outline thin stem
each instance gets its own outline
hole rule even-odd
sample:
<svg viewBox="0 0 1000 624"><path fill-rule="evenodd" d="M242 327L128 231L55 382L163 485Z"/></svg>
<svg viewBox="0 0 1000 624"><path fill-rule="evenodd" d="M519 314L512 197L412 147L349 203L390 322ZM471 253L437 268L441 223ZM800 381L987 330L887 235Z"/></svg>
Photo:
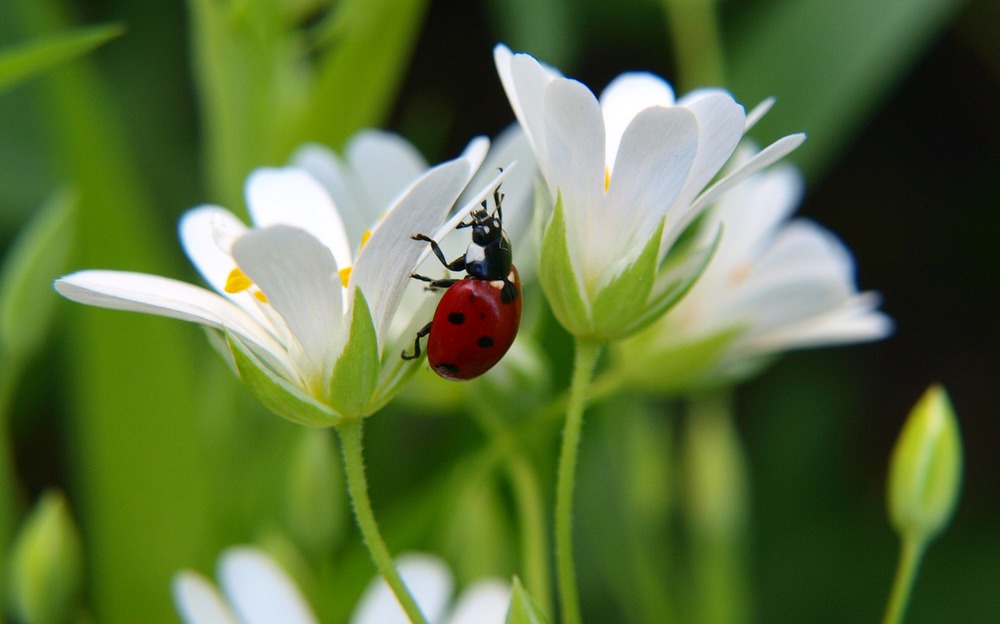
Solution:
<svg viewBox="0 0 1000 624"><path fill-rule="evenodd" d="M665 11L675 54L678 74L678 83L685 92L699 86L722 85L724 78L724 58L716 11L716 0L661 0Z"/></svg>
<svg viewBox="0 0 1000 624"><path fill-rule="evenodd" d="M382 537L373 513L369 496L363 457L363 419L356 419L345 423L338 428L344 460L348 491L351 499L355 517L365 543L378 570L396 597L412 624L428 624L412 595L407 588L395 567L390 553Z"/></svg>
<svg viewBox="0 0 1000 624"><path fill-rule="evenodd" d="M581 339L576 340L575 361L558 468L555 519L555 534L560 605L564 624L580 624L581 618L574 563L572 539L573 499L577 459L587 395L595 367L603 345Z"/></svg>
<svg viewBox="0 0 1000 624"><path fill-rule="evenodd" d="M915 539L903 538L900 555L892 590L884 619L882 624L901 624L910 596L912 588L924 549L924 542Z"/></svg>
<svg viewBox="0 0 1000 624"><path fill-rule="evenodd" d="M691 573L696 621L708 624L737 624L752 620L748 575L746 570L749 478L743 450L733 417L731 395L724 391L692 397L688 405L688 426L683 442L687 500L684 509L691 536Z"/></svg>
<svg viewBox="0 0 1000 624"><path fill-rule="evenodd" d="M541 492L536 471L521 451L516 434L497 412L487 406L482 406L473 413L478 423L501 450L506 472L512 488L518 515L519 529L522 545L521 558L524 569L524 580L526 589L544 613L551 613L552 599L550 587L551 571L549 561L549 547L546 533Z"/></svg>

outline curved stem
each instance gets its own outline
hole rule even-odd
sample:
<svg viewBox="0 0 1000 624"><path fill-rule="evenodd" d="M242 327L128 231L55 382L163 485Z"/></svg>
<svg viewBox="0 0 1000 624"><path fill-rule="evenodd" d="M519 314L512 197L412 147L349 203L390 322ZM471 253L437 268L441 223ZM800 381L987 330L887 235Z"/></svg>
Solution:
<svg viewBox="0 0 1000 624"><path fill-rule="evenodd" d="M344 461L348 490L351 499L355 517L365 543L378 570L396 597L412 624L428 624L412 595L408 590L393 563L391 555L384 541L374 517L369 496L363 457L363 419L353 419L341 425L338 429Z"/></svg>
<svg viewBox="0 0 1000 624"><path fill-rule="evenodd" d="M884 619L882 624L901 624L923 552L924 543L918 540L904 538L902 542L899 562L897 568L892 590Z"/></svg>
<svg viewBox="0 0 1000 624"><path fill-rule="evenodd" d="M555 517L555 533L558 583L563 624L579 624L581 620L580 609L574 564L572 533L573 494L578 451L588 390L592 379L595 366L603 345L580 339L576 340L575 361L558 468Z"/></svg>
<svg viewBox="0 0 1000 624"><path fill-rule="evenodd" d="M684 92L700 86L721 85L724 81L724 67L722 43L716 11L717 0L661 0L665 11L673 45L679 77L677 82Z"/></svg>

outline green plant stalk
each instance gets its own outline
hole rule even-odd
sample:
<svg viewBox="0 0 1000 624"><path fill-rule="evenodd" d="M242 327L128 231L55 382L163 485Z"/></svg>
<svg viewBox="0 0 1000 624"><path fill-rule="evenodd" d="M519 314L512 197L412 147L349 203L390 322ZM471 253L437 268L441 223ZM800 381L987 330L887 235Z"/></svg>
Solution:
<svg viewBox="0 0 1000 624"><path fill-rule="evenodd" d="M524 587L540 609L547 614L552 614L552 598L550 588L551 570L549 564L549 547L546 535L541 491L536 471L521 451L517 435L496 410L481 406L472 412L477 422L491 438L491 446L499 449L506 473L511 485L518 515L519 531L521 539L521 562L524 568Z"/></svg>
<svg viewBox="0 0 1000 624"><path fill-rule="evenodd" d="M557 572L561 612L563 624L580 624L581 617L573 554L572 531L573 496L578 452L588 391L597 361L604 345L578 338L576 342L574 368L559 460L556 491L555 532Z"/></svg>
<svg viewBox="0 0 1000 624"><path fill-rule="evenodd" d="M363 419L348 419L337 428L341 443L348 489L355 517L365 543L378 570L396 597L412 624L429 624L393 564L392 557L376 522L369 497L363 457Z"/></svg>
<svg viewBox="0 0 1000 624"><path fill-rule="evenodd" d="M716 12L716 0L662 0L675 55L678 74L677 83L684 92L697 87L724 84L725 73L723 47Z"/></svg>
<svg viewBox="0 0 1000 624"><path fill-rule="evenodd" d="M691 537L691 573L696 620L708 624L739 624L752 620L746 566L746 541L749 488L749 478L743 451L733 418L731 395L726 391L691 397L688 406L689 421L684 442L684 469L687 481L687 500L684 508Z"/></svg>
<svg viewBox="0 0 1000 624"><path fill-rule="evenodd" d="M925 547L926 541L910 538L903 538L901 545L900 556L892 589L884 618L882 624L901 624L909 601L912 589Z"/></svg>

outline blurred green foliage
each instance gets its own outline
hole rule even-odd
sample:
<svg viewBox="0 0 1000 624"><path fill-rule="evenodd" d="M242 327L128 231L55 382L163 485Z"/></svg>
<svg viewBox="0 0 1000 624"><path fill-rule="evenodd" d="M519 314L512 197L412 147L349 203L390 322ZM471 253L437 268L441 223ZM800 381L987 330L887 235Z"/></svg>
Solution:
<svg viewBox="0 0 1000 624"><path fill-rule="evenodd" d="M447 157L475 133L493 134L513 119L499 88L489 52L497 39L533 53L597 88L620 71L645 68L676 75L675 57L661 4L655 1L189 0L189 3L11 0L0 4L0 244L4 247L3 306L15 306L24 278L78 268L137 270L194 279L178 248L174 224L182 210L214 200L240 213L243 177L255 166L280 163L303 140L337 146L364 125L402 128L429 158ZM973 153L984 168L962 186L959 199L920 203L929 194L883 191L927 187L910 181L912 162L930 170L964 162L981 137L999 135L996 98L985 97L976 131L942 138L935 120L897 130L915 135L916 150L897 150L897 167L866 171L849 165L854 159L886 166L885 152L869 149L880 128L893 127L880 113L893 104L929 47L942 37L969 34L964 67L947 67L933 97L948 98L959 75L988 83L995 97L1000 73L995 43L991 49L964 14L997 18L986 0L965 7L957 0L757 0L722 4L720 32L727 86L749 106L772 94L777 106L754 133L763 140L803 129L811 138L795 156L818 188L806 207L857 247L863 283L884 291L899 322L901 342L830 353L792 355L734 398L751 484L747 544L754 622L873 622L881 613L895 561L895 543L882 511L882 479L892 440L914 398L931 376L945 377L960 415L969 414L969 487L973 489L948 532L928 552L907 621L991 622L1000 620L1000 601L989 590L1000 575L992 472L1000 468L989 445L997 396L963 379L993 379L994 367L962 376L957 371L983 348L982 336L996 338L996 329L969 330L972 339L949 328L958 316L991 320L995 296L958 291L958 309L929 309L933 324L920 320L927 287L951 280L962 287L958 275L922 274L907 263L905 234L949 245L912 253L929 264L982 270L994 247L974 236L997 229L995 214L962 211L995 204L996 177L981 174L1000 165L996 150ZM3 548L26 515L26 502L51 485L64 489L83 538L84 604L94 622L174 622L169 577L182 566L208 570L223 547L245 540L284 545L303 556L300 579L323 621L342 622L373 571L340 498L342 485L323 444L253 402L195 329L170 321L61 304L31 277L27 302L34 315L3 310ZM517 495L504 466L512 443L537 472L543 508L549 510L557 423L551 416L527 422L515 414L503 414L507 438L444 403L399 401L369 420L366 440L372 495L392 550L423 548L438 552L453 564L462 583L486 571L524 574L508 544L518 543ZM580 580L589 621L697 621L689 559L697 555L682 513L684 419L672 404L620 396L595 406L583 436L578 527ZM571 358L565 334L546 309L536 327L556 388L564 388ZM330 499L311 494L319 485L296 476L311 467L329 476ZM471 385L459 402L497 400L495 388ZM911 299L894 299L896 278L917 281ZM57 189L72 187L73 219ZM334 518L308 526L308 509ZM83 61L70 58L105 43Z"/></svg>

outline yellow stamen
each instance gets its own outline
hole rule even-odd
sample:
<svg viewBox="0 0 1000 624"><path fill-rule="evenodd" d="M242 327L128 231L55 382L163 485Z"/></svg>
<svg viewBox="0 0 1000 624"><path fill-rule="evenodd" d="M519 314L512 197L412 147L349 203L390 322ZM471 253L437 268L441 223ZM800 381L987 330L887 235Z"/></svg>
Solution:
<svg viewBox="0 0 1000 624"><path fill-rule="evenodd" d="M365 246L371 235L371 229L366 229L362 235L361 240L360 246L359 250Z"/></svg>
<svg viewBox="0 0 1000 624"><path fill-rule="evenodd" d="M234 268L227 278L224 288L225 292L232 294L238 293L248 289L254 284L239 268Z"/></svg>
<svg viewBox="0 0 1000 624"><path fill-rule="evenodd" d="M350 277L353 267L346 267L338 271L342 284L346 288L348 285ZM363 241L365 240L363 237Z"/></svg>
<svg viewBox="0 0 1000 624"><path fill-rule="evenodd" d="M610 170L607 166L605 169L604 188L605 192L607 192L610 184Z"/></svg>
<svg viewBox="0 0 1000 624"><path fill-rule="evenodd" d="M257 290L253 292L253 296L257 299L263 303L269 303L269 301L265 294L261 290Z"/></svg>

